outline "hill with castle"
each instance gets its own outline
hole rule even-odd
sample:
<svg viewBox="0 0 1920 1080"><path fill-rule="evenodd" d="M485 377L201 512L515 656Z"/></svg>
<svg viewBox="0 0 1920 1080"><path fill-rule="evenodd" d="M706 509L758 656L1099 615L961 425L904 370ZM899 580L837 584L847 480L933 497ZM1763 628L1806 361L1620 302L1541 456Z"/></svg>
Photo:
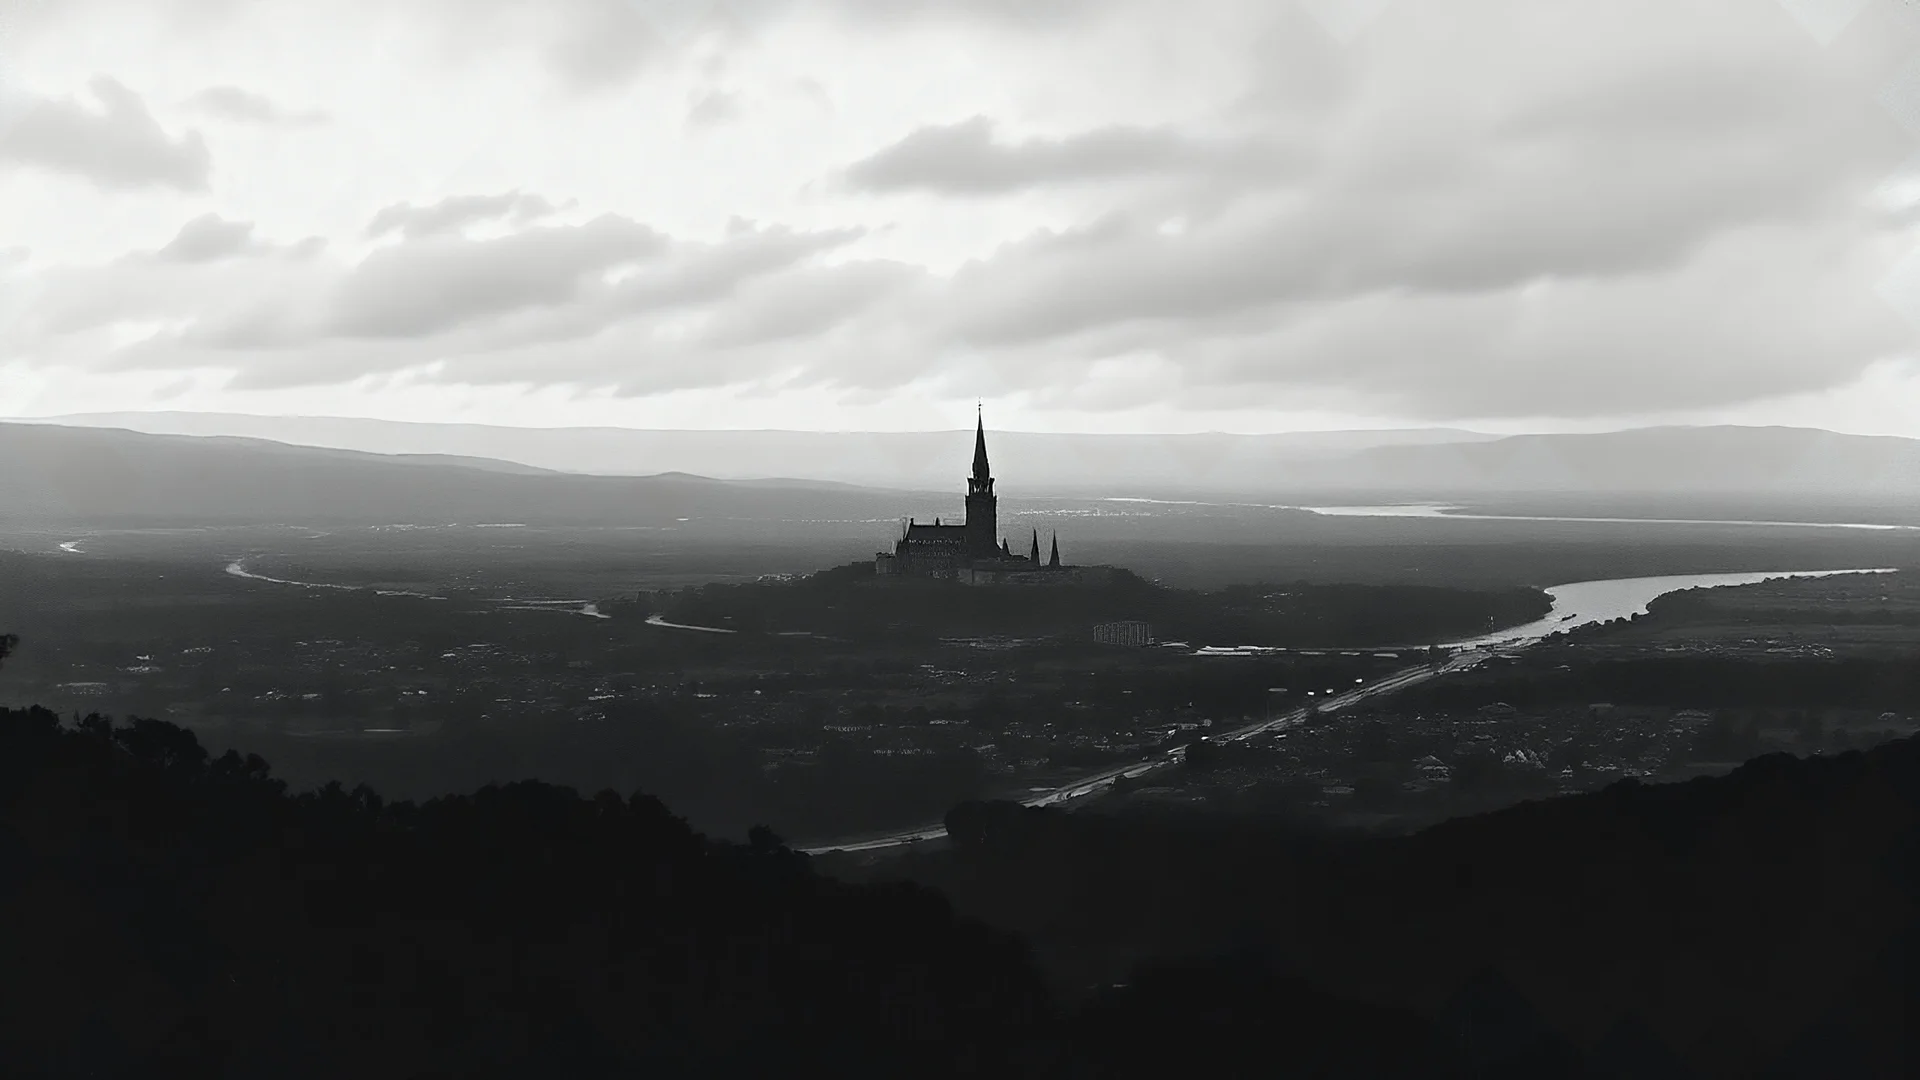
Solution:
<svg viewBox="0 0 1920 1080"><path fill-rule="evenodd" d="M1029 553L1016 556L1008 539L998 535L998 501L991 472L982 417L977 417L974 451L965 500L966 516L962 522L924 524L910 518L904 522L893 551L877 553L874 563L875 576L888 582L909 579L941 579L971 585L1012 586L1104 584L1113 581L1113 568L1062 565L1057 532L1053 535L1049 557L1042 562L1038 530L1033 531Z"/></svg>

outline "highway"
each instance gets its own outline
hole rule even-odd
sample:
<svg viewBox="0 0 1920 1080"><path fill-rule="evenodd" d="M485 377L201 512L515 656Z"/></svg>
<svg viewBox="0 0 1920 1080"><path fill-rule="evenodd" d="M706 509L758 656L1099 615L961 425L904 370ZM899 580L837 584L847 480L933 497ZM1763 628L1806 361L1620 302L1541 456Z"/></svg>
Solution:
<svg viewBox="0 0 1920 1080"><path fill-rule="evenodd" d="M1440 666L1430 664L1406 668L1371 683L1363 684L1318 702L1320 713L1338 711L1371 697L1393 693L1451 672L1466 670L1484 661L1491 653L1485 649L1462 650ZM1174 748L1156 759L1133 763L1080 778L1059 787L1033 793L1019 800L1024 806L1055 806L1106 788L1121 777L1138 778L1177 764L1184 758L1184 748ZM946 829L942 822L883 835L848 840L798 849L811 855L835 851L873 852L946 837ZM1308 706L1211 737L1216 742L1239 742L1259 735L1302 725L1310 715Z"/></svg>

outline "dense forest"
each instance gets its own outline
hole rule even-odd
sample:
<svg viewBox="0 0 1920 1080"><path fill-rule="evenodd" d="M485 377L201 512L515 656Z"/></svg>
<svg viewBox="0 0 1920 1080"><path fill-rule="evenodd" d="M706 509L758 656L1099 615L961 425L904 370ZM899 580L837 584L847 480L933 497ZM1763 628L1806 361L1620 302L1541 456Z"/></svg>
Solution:
<svg viewBox="0 0 1920 1080"><path fill-rule="evenodd" d="M1919 1001L1920 741L1820 759L1759 758L1727 777L1659 788L1631 784L1448 823L1404 839L1343 839L1264 819L1094 817L967 802L949 814L952 849L871 865L798 856L765 828L736 843L701 836L656 797L516 781L417 803L337 784L294 796L260 756L233 751L214 758L188 732L165 722L0 711L0 897L9 937L0 987L0 1057L36 1075L247 1077L637 1077L734 1075L1156 1077L1173 1075L1430 1077L1899 1076L1916 1057L1909 1013Z"/></svg>
<svg viewBox="0 0 1920 1080"><path fill-rule="evenodd" d="M1551 611L1551 599L1541 590L1520 588L1486 591L1411 585L1242 584L1209 592L1164 587L1119 568L1107 584L1063 587L975 588L944 581L876 578L872 563L854 563L794 580L733 584L719 583L638 595L635 605L677 622L764 633L809 632L858 641L928 640L960 634L1085 635L1094 623L1128 619L1150 621L1162 639L1193 639L1201 643L1345 647L1430 644L1536 620Z"/></svg>
<svg viewBox="0 0 1920 1080"><path fill-rule="evenodd" d="M0 1059L50 1077L701 1077L785 1073L850 1077L1153 1076L1204 1059L1215 1076L1273 1076L1273 1034L1289 1037L1288 1059L1349 1062L1375 1076L1459 1076L1454 1053L1412 1012L1351 1002L1256 967L1208 961L1152 964L1135 987L1077 1001L1057 992L1017 937L956 916L944 897L920 886L846 884L820 875L764 828L739 845L699 836L655 798L520 782L420 803L386 801L366 786L290 795L258 755L209 757L189 732L156 720L61 719L35 708L0 712L0 904L6 905L9 963L0 978Z"/></svg>
<svg viewBox="0 0 1920 1080"><path fill-rule="evenodd" d="M1000 803L959 806L947 818L953 848L838 870L864 881L911 881L943 891L962 913L1023 934L1046 966L1086 981L1120 977L1140 957L1235 951L1336 994L1412 1011L1431 1020L1474 1060L1536 1076L1894 1077L1915 1075L1920 1030L1909 1023L1920 992L1920 740L1909 739L1864 751L1804 759L1770 753L1725 776L1662 786L1623 781L1601 792L1527 803L1388 839L1318 836L1283 818L1162 811L1115 815L1069 814Z"/></svg>
<svg viewBox="0 0 1920 1080"><path fill-rule="evenodd" d="M610 710L605 722L556 721L545 724L501 725L454 723L432 735L386 742L302 738L263 728L241 728L219 735L216 746L244 747L288 766L285 777L295 789L316 786L331 777L414 800L535 775L586 790L642 788L672 803L680 813L716 835L742 836L755 823L770 823L797 840L835 838L883 827L906 827L936 820L957 801L991 794L997 781L978 752L962 747L914 756L879 756L849 737L814 735L819 750L805 766L768 771L761 743L771 736L763 729L732 730L713 724L709 713L679 704L641 702ZM890 710L890 718L905 723L912 718Z"/></svg>

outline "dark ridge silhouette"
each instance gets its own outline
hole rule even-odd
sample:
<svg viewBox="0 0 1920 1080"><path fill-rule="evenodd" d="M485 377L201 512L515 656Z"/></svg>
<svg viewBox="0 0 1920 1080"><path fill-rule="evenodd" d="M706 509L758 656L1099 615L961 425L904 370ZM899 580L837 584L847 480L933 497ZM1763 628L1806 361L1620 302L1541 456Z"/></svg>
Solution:
<svg viewBox="0 0 1920 1080"><path fill-rule="evenodd" d="M1597 793L1526 803L1395 838L1306 833L1300 824L1195 813L1072 814L1001 803L964 804L948 816L951 848L862 865L854 856L828 856L827 867L853 880L911 880L946 892L961 912L1022 934L1058 985L1087 987L1121 979L1140 957L1202 955L1234 944L1265 950L1279 969L1332 995L1418 1013L1477 1076L1900 1076L1915 1059L1909 1014L1920 1001L1915 948L1920 882L1920 738L1805 760L1771 753L1725 776L1658 786L1625 780Z"/></svg>
<svg viewBox="0 0 1920 1080"><path fill-rule="evenodd" d="M1590 1069L1597 1080L1696 1080L1701 1074L1687 1066L1636 1013L1622 1017L1597 1044L1591 1056Z"/></svg>
<svg viewBox="0 0 1920 1080"><path fill-rule="evenodd" d="M0 1060L44 1063L45 1075L108 1075L283 1076L641 1075L747 1075L803 1065L845 1075L1002 1075L1005 1054L1049 1017L1045 990L1016 940L954 917L942 897L912 885L850 886L820 877L766 829L739 844L707 840L646 795L581 798L570 790L527 781L419 804L386 802L365 786L289 797L261 759L232 752L211 761L190 733L165 722L78 717L69 729L44 708L0 712L0 844L9 872L1 896L16 943L1 981Z"/></svg>
<svg viewBox="0 0 1920 1080"><path fill-rule="evenodd" d="M1632 783L1446 823L1412 836L1367 839L1257 818L1069 814L993 802L962 803L948 815L951 848L867 867L797 854L763 826L736 843L700 835L657 798L520 781L415 803L336 783L294 796L257 754L210 755L191 732L159 720L59 715L33 708L0 711L0 907L8 933L0 976L0 1058L17 1075L139 1077L653 1077L757 1075L1073 1077L1892 1077L1912 1074L1920 856L1920 738L1823 758L1759 757L1728 776L1660 787Z"/></svg>
<svg viewBox="0 0 1920 1080"><path fill-rule="evenodd" d="M191 733L162 721L59 716L34 708L0 711L0 893L12 941L0 980L0 1061L32 1063L32 1075L247 1077L699 1077L740 1075L1157 1077L1199 1056L1212 1076L1270 1076L1278 1060L1352 1064L1371 1077L1456 1076L1444 1047L1412 1012L1344 1001L1244 962L1163 964L1132 987L1064 1012L1018 939L956 915L943 896L910 883L849 884L822 876L763 827L743 844L707 839L648 795L580 795L530 780L415 804L336 784L293 797L257 755L209 757Z"/></svg>
<svg viewBox="0 0 1920 1080"><path fill-rule="evenodd" d="M1456 1046L1472 1069L1518 1076L1558 1076L1578 1074L1582 1054L1541 1016L1533 1004L1498 967L1481 968L1443 1007L1439 1018L1440 1031Z"/></svg>

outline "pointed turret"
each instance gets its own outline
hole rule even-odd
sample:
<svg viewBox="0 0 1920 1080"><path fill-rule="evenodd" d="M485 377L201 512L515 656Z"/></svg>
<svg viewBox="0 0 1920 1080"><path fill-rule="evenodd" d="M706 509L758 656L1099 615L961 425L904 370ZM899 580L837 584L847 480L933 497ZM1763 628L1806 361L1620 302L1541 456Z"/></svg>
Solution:
<svg viewBox="0 0 1920 1080"><path fill-rule="evenodd" d="M1037 527L1033 531L1031 552L1029 558L1031 563L1038 567L1041 560L1037 534Z"/></svg>
<svg viewBox="0 0 1920 1080"><path fill-rule="evenodd" d="M1053 534L1050 559L1048 565L1052 568L1059 568L1061 564L1056 533Z"/></svg>
<svg viewBox="0 0 1920 1080"><path fill-rule="evenodd" d="M977 418L975 449L971 475L967 478L965 550L970 558L994 558L998 553L994 535L997 531L997 500L993 492L994 481L991 475L985 445L983 415Z"/></svg>
<svg viewBox="0 0 1920 1080"><path fill-rule="evenodd" d="M984 425L983 414L977 413L976 442L972 466L972 479L978 483L983 483L991 478L984 434Z"/></svg>

